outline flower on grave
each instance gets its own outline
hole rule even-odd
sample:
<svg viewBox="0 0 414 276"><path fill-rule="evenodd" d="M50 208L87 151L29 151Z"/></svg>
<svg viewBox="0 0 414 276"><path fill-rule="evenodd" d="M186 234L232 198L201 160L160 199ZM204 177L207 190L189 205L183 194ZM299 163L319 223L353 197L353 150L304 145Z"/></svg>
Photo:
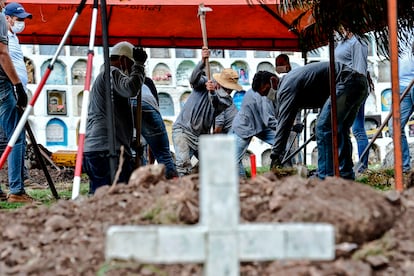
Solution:
<svg viewBox="0 0 414 276"><path fill-rule="evenodd" d="M63 112L65 108L65 106L63 105L57 105L57 111L59 112Z"/></svg>

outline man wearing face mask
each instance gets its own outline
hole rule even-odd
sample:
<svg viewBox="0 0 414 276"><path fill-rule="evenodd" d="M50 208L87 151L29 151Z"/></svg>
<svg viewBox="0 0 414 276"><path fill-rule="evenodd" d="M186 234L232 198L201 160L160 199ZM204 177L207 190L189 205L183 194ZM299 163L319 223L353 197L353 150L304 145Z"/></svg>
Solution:
<svg viewBox="0 0 414 276"><path fill-rule="evenodd" d="M290 70L291 72L291 67L290 63L289 56L285 54L281 54L277 56L275 60L276 72L279 74L284 74L289 72Z"/></svg>
<svg viewBox="0 0 414 276"><path fill-rule="evenodd" d="M123 41L118 43L112 47L110 57L110 76L105 75L105 72L101 72L96 78L91 91L88 112L84 149L84 168L89 177L90 185L89 194L94 194L97 188L106 185L110 185L110 168L108 155L109 151L106 111L106 94L111 92L106 90L105 80L108 76L111 78L114 105L113 107L116 137L116 146L119 159L120 147L124 146L124 161L121 173L118 181L127 183L134 168L134 161L132 157L131 145L134 127L130 99L138 94L144 82L145 74L144 64L147 59L147 53L141 48L134 47L131 43Z"/></svg>
<svg viewBox="0 0 414 276"><path fill-rule="evenodd" d="M295 69L281 79L277 89L277 110L275 111L278 122L276 129L275 143L272 148L271 159L271 169L281 167L289 134L298 110L302 108L321 108L316 127L316 136L318 151L318 175L321 180L328 176L334 176L332 145L332 135L331 114L329 62L320 62L306 65ZM352 158L352 145L350 139L350 128L362 103L368 95L366 76L341 63L335 62L335 73L337 104L338 143L339 151L340 176L347 179L355 179ZM262 96L266 96L272 87L260 71L256 74L251 87Z"/></svg>
<svg viewBox="0 0 414 276"><path fill-rule="evenodd" d="M27 104L27 96L20 80L16 72L8 51L8 24L3 13L0 16L0 104L0 126L9 141L20 119L20 115L16 107L25 108ZM34 200L25 192L23 180L23 172L25 148L25 133L21 132L16 141L8 158L8 178L10 191L8 197L0 188L0 200L6 200L10 202L30 203ZM3 10L6 1L0 0L0 5Z"/></svg>
<svg viewBox="0 0 414 276"><path fill-rule="evenodd" d="M9 43L8 45L9 53L15 68L25 90L27 91L28 76L23 53L18 39L17 34L22 32L25 27L25 19L27 18L31 19L33 14L26 12L22 5L15 2L11 2L6 5L5 10L5 16L8 23L8 35ZM35 188L46 188L46 186L39 185L30 181L29 176L28 169L24 166L24 180L25 186L31 185ZM0 136L3 134L0 128Z"/></svg>
<svg viewBox="0 0 414 276"><path fill-rule="evenodd" d="M276 89L279 79L275 74L265 71L261 71L263 74L263 81L269 83L271 87L267 96L271 98L271 100L260 95L251 89L246 92L239 111L234 118L231 131L228 133L235 135L236 139L237 158L239 169L239 175L242 179L246 177L246 173L242 163L243 158L251 141L254 136L267 143L272 146L275 141L275 131L277 123L275 116L275 107L273 102L276 92L275 87Z"/></svg>
<svg viewBox="0 0 414 276"><path fill-rule="evenodd" d="M27 18L32 19L32 14L26 12L22 5L15 2L11 2L6 5L5 10L5 15L9 25L9 29L8 34L9 42L8 47L10 56L12 60L18 75L25 89L28 81L28 77L26 68L24 60L24 56L18 39L17 34L22 32L25 28L25 19Z"/></svg>
<svg viewBox="0 0 414 276"><path fill-rule="evenodd" d="M228 89L224 91L224 86L219 88L212 81L208 81L205 70L206 65L210 53L208 47L203 47L201 53L201 60L194 69L190 77L190 83L192 88L192 92L186 101L172 127L172 138L175 151L176 163L177 171L180 177L193 173L194 169L191 162L193 156L198 158L198 150L199 138L201 135L210 133L215 118L228 107L233 104L232 97L228 94L235 90L239 90L243 88L238 84L238 73L231 69L224 69L228 78L226 81Z"/></svg>
<svg viewBox="0 0 414 276"><path fill-rule="evenodd" d="M285 54L279 54L275 59L276 74L281 77L285 75L291 71L291 66L289 56ZM289 155L296 150L299 146L300 132L295 131L291 131L289 136L288 145L292 145L290 147L288 146L286 155ZM292 129L298 130L302 130L303 126L301 119L301 110L298 111L295 121L295 125ZM292 166L291 165L300 163L302 161L301 157L301 153L298 153L297 158L295 155L291 160L287 160L286 165ZM274 98L273 94L269 98ZM269 92L268 96L269 97L269 94L272 92Z"/></svg>

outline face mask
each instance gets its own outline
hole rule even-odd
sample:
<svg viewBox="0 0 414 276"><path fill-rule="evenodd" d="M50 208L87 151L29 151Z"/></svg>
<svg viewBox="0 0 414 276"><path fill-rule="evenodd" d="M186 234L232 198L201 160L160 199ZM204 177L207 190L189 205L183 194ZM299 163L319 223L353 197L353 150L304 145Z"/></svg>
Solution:
<svg viewBox="0 0 414 276"><path fill-rule="evenodd" d="M23 21L15 21L13 26L11 28L13 33L21 33L25 28L25 22Z"/></svg>
<svg viewBox="0 0 414 276"><path fill-rule="evenodd" d="M267 95L267 98L271 100L272 101L274 101L276 97L276 92L278 91L274 89L271 81L270 83L271 89L270 87L269 91Z"/></svg>
<svg viewBox="0 0 414 276"><path fill-rule="evenodd" d="M231 97L230 95L232 91L231 89L230 93L227 91L229 90L227 90L222 87L220 87L220 88L216 90L216 93L222 98Z"/></svg>
<svg viewBox="0 0 414 276"><path fill-rule="evenodd" d="M334 41L337 42L341 41L342 39L342 38L341 34L335 31L334 36Z"/></svg>
<svg viewBox="0 0 414 276"><path fill-rule="evenodd" d="M288 66L284 65L286 66L276 66L276 72L280 74L281 73L287 73L288 71Z"/></svg>

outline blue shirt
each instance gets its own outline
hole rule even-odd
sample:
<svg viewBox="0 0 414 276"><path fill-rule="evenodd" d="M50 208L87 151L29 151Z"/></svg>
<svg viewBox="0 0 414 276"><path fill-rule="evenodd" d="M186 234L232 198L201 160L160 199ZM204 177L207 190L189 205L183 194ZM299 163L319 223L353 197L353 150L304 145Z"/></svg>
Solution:
<svg viewBox="0 0 414 276"><path fill-rule="evenodd" d="M356 71L366 76L367 74L367 65L368 47L364 41L355 35L354 34L351 38L345 39L338 44L335 49L335 61L342 63L346 65Z"/></svg>
<svg viewBox="0 0 414 276"><path fill-rule="evenodd" d="M413 54L410 52L399 58L399 78L400 86L403 87L408 87L411 82L414 78L414 59Z"/></svg>

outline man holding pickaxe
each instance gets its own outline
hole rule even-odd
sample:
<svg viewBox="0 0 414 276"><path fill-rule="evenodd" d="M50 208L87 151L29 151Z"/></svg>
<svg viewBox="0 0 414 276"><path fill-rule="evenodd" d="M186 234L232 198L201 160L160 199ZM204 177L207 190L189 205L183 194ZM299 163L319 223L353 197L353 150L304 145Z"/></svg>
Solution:
<svg viewBox="0 0 414 276"><path fill-rule="evenodd" d="M241 86L237 84L238 73L231 69L223 69L232 71L228 73L233 74L234 80L230 89L223 86L220 87L220 80L217 80L218 84L208 80L205 71L206 63L208 62L209 52L208 48L203 47L202 52L202 59L193 71L190 79L190 83L193 89L177 118L173 125L172 136L175 152L177 171L180 177L192 173L192 167L191 160L192 156L198 157L198 142L200 135L209 134L211 131L215 117L221 113L225 109L233 104L232 98L226 90L231 92L235 89L241 90Z"/></svg>

